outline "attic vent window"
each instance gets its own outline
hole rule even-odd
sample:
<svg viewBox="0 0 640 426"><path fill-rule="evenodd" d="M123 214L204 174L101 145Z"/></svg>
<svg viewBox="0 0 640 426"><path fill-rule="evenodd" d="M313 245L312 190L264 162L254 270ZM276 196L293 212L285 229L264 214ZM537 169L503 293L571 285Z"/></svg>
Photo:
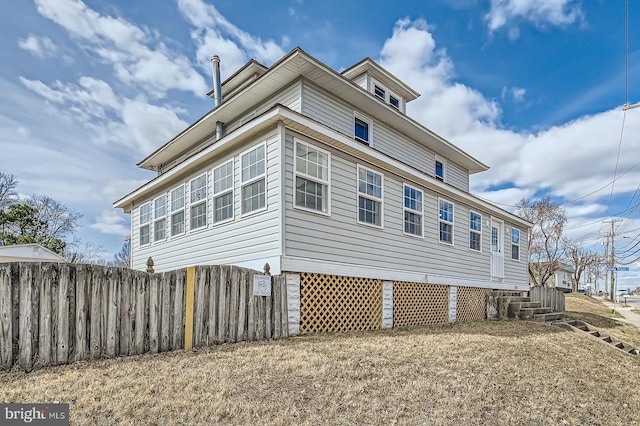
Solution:
<svg viewBox="0 0 640 426"><path fill-rule="evenodd" d="M374 85L374 91L375 95L383 100L386 100L386 94L384 89L377 85Z"/></svg>
<svg viewBox="0 0 640 426"><path fill-rule="evenodd" d="M396 108L397 109L399 109L400 106L399 101L398 99L391 95L389 97L389 101L390 105Z"/></svg>

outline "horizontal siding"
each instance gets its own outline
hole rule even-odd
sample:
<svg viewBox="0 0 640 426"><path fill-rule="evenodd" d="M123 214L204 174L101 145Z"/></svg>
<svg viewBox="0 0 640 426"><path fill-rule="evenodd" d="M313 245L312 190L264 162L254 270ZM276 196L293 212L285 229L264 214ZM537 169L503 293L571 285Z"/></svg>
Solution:
<svg viewBox="0 0 640 426"><path fill-rule="evenodd" d="M527 283L529 282L528 267L528 254L527 250L528 244L528 234L526 229L522 229L508 222L504 225L510 230L504 232L505 262L505 282L521 282L523 276ZM511 228L520 229L520 260L513 260L511 257Z"/></svg>
<svg viewBox="0 0 640 426"><path fill-rule="evenodd" d="M466 192L470 191L469 190L469 175L468 170L462 168L462 167L455 163L448 161L447 163L446 182L453 186ZM434 163L434 167L432 170L436 169Z"/></svg>
<svg viewBox="0 0 640 426"><path fill-rule="evenodd" d="M316 141L296 135L301 139L331 152L331 217L293 209L293 135L287 133L285 155L285 203L286 207L285 230L285 251L287 255L337 262L393 269L465 279L490 280L490 229L484 223L491 218L488 213L474 210L483 215L482 252L469 250L469 207L455 202L454 231L454 246L438 242L438 194L423 188L424 212L424 239L403 234L403 181L394 175L384 172L383 230L357 223L356 160ZM516 275L522 272L510 266L509 273Z"/></svg>
<svg viewBox="0 0 640 426"><path fill-rule="evenodd" d="M321 92L317 87L305 80L304 79L302 89L302 114L328 126L333 129L350 137L353 137L354 127L354 109L346 104Z"/></svg>
<svg viewBox="0 0 640 426"><path fill-rule="evenodd" d="M250 119L267 111L277 104L281 104L294 111L299 112L301 111L301 84L299 79L281 90L267 100L260 103L250 110L247 111L235 120L225 124L225 135L237 129Z"/></svg>
<svg viewBox="0 0 640 426"><path fill-rule="evenodd" d="M373 130L371 134L371 147L418 170L431 175L435 174L435 159L436 153L417 142L404 136L384 123L368 117L373 123ZM320 122L349 137L353 137L354 129L354 108L342 101L332 96L305 80L302 86L302 113ZM468 171L443 157L447 162L447 183L468 193L469 187ZM356 111L367 117L367 111Z"/></svg>
<svg viewBox="0 0 640 426"><path fill-rule="evenodd" d="M185 222L187 229L189 222L189 181L205 172L208 174L207 195L207 226L156 242L140 247L139 242L139 213L138 206L150 201L164 193L169 193L178 183L155 193L152 197L137 204L132 211L132 269L145 269L147 258L152 257L155 264L154 269L159 272L188 266L206 264L232 264L262 259L278 255L280 251L280 216L279 212L280 192L278 181L280 170L280 147L279 136L275 128L269 134L257 139L253 139L223 158L216 159L184 179L185 187ZM240 154L253 147L265 142L267 149L267 210L250 215L241 218L241 209ZM213 224L212 193L212 169L234 158L234 220L218 224ZM170 212L167 216L167 235L169 235Z"/></svg>

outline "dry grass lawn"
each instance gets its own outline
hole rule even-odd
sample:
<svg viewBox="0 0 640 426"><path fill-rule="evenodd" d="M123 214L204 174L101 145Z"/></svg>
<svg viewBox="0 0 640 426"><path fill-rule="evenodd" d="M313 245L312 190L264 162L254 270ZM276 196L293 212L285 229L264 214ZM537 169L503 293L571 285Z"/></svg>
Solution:
<svg viewBox="0 0 640 426"><path fill-rule="evenodd" d="M575 293L566 294L565 303L566 301L566 309L565 313L567 317L584 321L620 340L628 342L636 347L640 348L640 333L637 327L631 324L618 321L611 318L623 318L617 311L614 316L612 309L604 305L598 300L591 297Z"/></svg>
<svg viewBox="0 0 640 426"><path fill-rule="evenodd" d="M640 423L640 396L636 379L640 376L640 357L633 357L585 335L538 323L518 321L468 323L365 333L308 336L281 341L231 344L191 351L113 359L90 363L79 363L26 373L19 370L0 372L0 402L43 402L58 401L70 403L72 424L137 425L225 424L328 425L506 425L615 425Z"/></svg>

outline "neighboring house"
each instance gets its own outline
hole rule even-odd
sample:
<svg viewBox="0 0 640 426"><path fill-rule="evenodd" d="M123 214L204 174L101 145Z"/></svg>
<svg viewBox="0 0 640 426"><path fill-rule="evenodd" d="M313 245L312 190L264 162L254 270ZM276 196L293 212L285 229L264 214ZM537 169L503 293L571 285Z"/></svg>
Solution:
<svg viewBox="0 0 640 426"><path fill-rule="evenodd" d="M538 270L542 271L546 271L549 264L551 268L548 272L554 272L546 280L544 284L548 287L554 287L566 293L573 292L573 286L572 277L575 270L572 266L560 262L548 263L532 264L532 269L534 273Z"/></svg>
<svg viewBox="0 0 640 426"><path fill-rule="evenodd" d="M131 214L132 269L145 270L147 258L152 257L157 272L201 264L231 264L260 270L268 262L274 275L285 272L308 273L509 290L529 290L527 240L530 223L482 199L469 193L469 175L487 170L487 166L405 114L407 104L420 95L369 58L339 73L297 47L268 68L252 60L220 85L217 56L213 58L215 107L137 165L159 173L154 179L115 202L113 206Z"/></svg>
<svg viewBox="0 0 640 426"><path fill-rule="evenodd" d="M66 262L65 258L42 246L34 243L35 244L27 244L4 246L0 246L0 263L11 262L57 262L59 263Z"/></svg>

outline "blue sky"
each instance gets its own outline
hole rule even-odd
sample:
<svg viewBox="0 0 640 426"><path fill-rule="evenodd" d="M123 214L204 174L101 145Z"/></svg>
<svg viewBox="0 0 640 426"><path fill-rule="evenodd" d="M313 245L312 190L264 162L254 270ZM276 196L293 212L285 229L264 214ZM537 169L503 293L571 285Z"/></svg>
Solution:
<svg viewBox="0 0 640 426"><path fill-rule="evenodd" d="M112 208L111 203L154 176L135 167L136 163L214 106L205 93L211 89L210 55L219 54L224 78L252 58L268 66L297 45L339 71L371 56L423 95L407 107L410 115L492 167L471 179L473 192L508 208L521 198L548 194L563 203L569 217L568 236L596 248L604 238L602 220L620 217L617 246L628 262L640 256L638 241L640 222L636 210L640 177L640 108L622 112L622 104L640 102L640 7L631 1L629 16L629 91L625 87L625 1L520 0L452 0L376 2L328 0L321 2L299 0L260 2L197 0L161 1L2 1L5 5L0 21L2 48L0 52L0 129L3 135L0 151L0 171L17 175L21 194L46 194L82 212L81 240L102 245L108 259L118 250L129 231L129 218ZM640 283L640 268L632 265L632 272L618 276L622 287Z"/></svg>

